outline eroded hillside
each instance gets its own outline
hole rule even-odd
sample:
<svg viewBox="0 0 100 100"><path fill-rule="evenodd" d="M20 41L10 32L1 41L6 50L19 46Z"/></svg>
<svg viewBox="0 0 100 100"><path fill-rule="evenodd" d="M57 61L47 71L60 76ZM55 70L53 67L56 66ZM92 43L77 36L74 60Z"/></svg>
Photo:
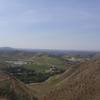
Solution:
<svg viewBox="0 0 100 100"><path fill-rule="evenodd" d="M37 100L33 95L29 88L23 83L18 80L14 77L10 75L2 73L1 71L0 74L0 100Z"/></svg>
<svg viewBox="0 0 100 100"><path fill-rule="evenodd" d="M32 84L30 87L34 90L32 91L36 91L35 93L37 94L34 94L40 98L40 100L100 100L100 64L99 60L96 59L96 60L89 61L83 62L80 64L73 66L69 67L66 71L66 72L60 75L55 76L51 78L47 81L43 83L39 84Z"/></svg>

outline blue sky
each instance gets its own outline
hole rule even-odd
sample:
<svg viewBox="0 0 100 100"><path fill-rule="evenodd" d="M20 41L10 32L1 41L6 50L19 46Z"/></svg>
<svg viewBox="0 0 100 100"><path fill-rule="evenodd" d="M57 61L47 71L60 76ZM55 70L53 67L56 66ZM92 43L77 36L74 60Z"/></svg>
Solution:
<svg viewBox="0 0 100 100"><path fill-rule="evenodd" d="M11 46L9 47L24 48L29 48L58 49L65 49L70 50L68 49L75 50L100 50L99 44L100 42L100 0L0 0L0 47Z"/></svg>

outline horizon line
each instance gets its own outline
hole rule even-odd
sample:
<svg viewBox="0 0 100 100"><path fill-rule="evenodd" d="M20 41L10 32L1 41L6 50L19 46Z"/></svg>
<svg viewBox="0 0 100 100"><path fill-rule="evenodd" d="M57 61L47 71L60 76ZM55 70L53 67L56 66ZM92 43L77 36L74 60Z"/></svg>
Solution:
<svg viewBox="0 0 100 100"><path fill-rule="evenodd" d="M57 51L72 51L76 52L74 51L78 52L76 51L87 52L100 52L100 50L92 50L80 49L63 49L53 48L55 49L51 48L30 48L26 47L28 48L21 47L23 48L19 47L6 46L2 47L4 46L0 46L0 48L9 48L16 49L29 50L44 50Z"/></svg>

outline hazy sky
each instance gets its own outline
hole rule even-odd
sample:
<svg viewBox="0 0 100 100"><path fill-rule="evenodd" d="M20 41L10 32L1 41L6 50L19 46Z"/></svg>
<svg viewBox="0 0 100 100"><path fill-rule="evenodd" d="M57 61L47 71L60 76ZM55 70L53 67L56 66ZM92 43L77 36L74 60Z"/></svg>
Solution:
<svg viewBox="0 0 100 100"><path fill-rule="evenodd" d="M0 47L11 46L9 47L28 48L37 48L60 49L64 49L83 50L100 50L100 45L99 47L100 39L100 0L0 0Z"/></svg>

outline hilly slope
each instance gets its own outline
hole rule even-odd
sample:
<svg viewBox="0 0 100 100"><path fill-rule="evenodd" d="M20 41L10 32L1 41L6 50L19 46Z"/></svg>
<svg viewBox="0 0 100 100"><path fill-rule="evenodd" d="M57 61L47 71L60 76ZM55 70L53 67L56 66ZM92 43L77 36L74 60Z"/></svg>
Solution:
<svg viewBox="0 0 100 100"><path fill-rule="evenodd" d="M29 88L23 83L16 79L15 77L11 76L8 75L1 72L0 73L0 100L37 100L33 95Z"/></svg>
<svg viewBox="0 0 100 100"><path fill-rule="evenodd" d="M58 75L51 78L47 81L43 83L39 84L32 84L31 86L33 89L38 94L34 94L38 96L39 96L40 100L100 100L100 61L98 60L95 60L91 61L87 61L82 63L75 66L72 66L67 69L66 72L61 75ZM37 91L36 90L36 88L38 88Z"/></svg>

